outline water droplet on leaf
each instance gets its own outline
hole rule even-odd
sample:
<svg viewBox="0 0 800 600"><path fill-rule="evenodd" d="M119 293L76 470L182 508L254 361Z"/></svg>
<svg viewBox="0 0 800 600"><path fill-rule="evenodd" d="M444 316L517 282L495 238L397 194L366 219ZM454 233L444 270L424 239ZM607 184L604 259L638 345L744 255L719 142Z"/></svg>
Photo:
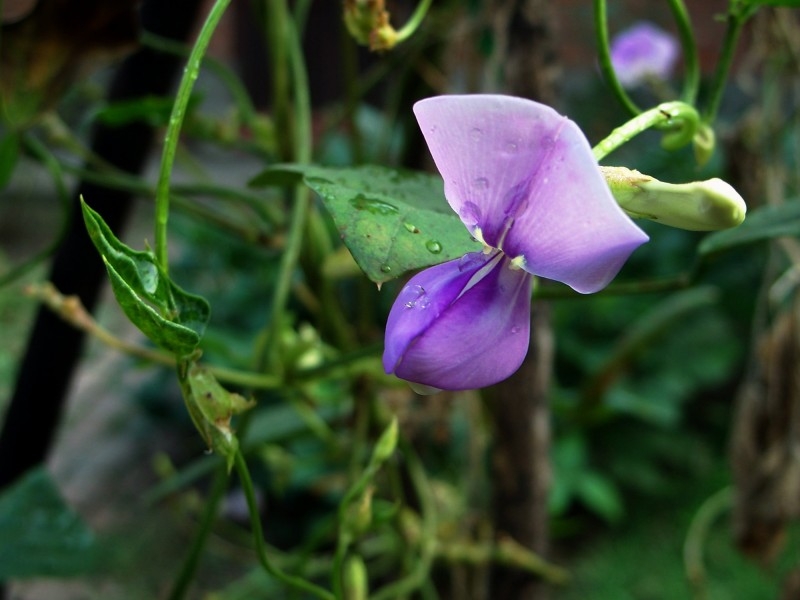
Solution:
<svg viewBox="0 0 800 600"><path fill-rule="evenodd" d="M434 240L428 240L425 245L428 251L434 254L439 254L442 250L442 245L438 241Z"/></svg>
<svg viewBox="0 0 800 600"><path fill-rule="evenodd" d="M415 234L420 232L420 230L415 226L407 222L404 222L404 226L406 230L410 232Z"/></svg>
<svg viewBox="0 0 800 600"><path fill-rule="evenodd" d="M366 210L371 213L379 215L386 216L398 213L399 209L395 206L381 200L366 197L364 194L359 194L350 200L351 205L358 210Z"/></svg>
<svg viewBox="0 0 800 600"><path fill-rule="evenodd" d="M380 271L383 273L387 273L391 272L392 269L390 265L386 264L382 265L381 264Z"/></svg>
<svg viewBox="0 0 800 600"><path fill-rule="evenodd" d="M315 176L306 178L306 182L309 186L313 187L318 186L332 185L334 181L321 177Z"/></svg>

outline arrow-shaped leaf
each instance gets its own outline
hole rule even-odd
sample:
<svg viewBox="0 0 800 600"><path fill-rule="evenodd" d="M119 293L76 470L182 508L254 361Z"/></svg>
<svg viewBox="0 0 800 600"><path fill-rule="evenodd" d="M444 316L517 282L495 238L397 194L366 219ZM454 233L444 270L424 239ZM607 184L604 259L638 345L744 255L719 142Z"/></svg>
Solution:
<svg viewBox="0 0 800 600"><path fill-rule="evenodd" d="M331 215L343 241L360 267L371 280L380 284L410 271L458 258L469 252L480 249L444 198L442 179L429 174L369 165L349 168L322 167L311 165L278 165L262 173L250 183L255 186L282 185L302 181L319 194Z"/></svg>

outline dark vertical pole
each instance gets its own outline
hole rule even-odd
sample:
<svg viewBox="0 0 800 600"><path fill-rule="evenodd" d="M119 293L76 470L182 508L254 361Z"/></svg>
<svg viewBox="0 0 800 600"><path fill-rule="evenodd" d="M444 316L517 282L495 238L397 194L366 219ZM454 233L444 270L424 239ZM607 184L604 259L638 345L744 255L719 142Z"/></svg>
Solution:
<svg viewBox="0 0 800 600"><path fill-rule="evenodd" d="M16 384L0 433L0 491L31 468L43 462L51 445L73 374L81 354L85 336L45 309L40 309L35 319L26 350L18 369ZM95 305L105 277L105 269L85 231L77 199L81 194L103 217L114 231L123 226L132 204L132 194L83 181L76 191L69 230L52 263L50 279L62 293L78 295L90 311ZM144 48L129 56L119 67L107 93L109 101L127 100L150 95L163 95L169 92L182 60ZM143 123L133 123L120 127L111 127L100 124L93 130L92 150L110 163L130 173L139 173L143 168L154 138L153 128ZM143 29L162 36L185 41L190 33L202 2L198 0L152 0L144 3L141 16Z"/></svg>
<svg viewBox="0 0 800 600"><path fill-rule="evenodd" d="M553 341L549 305L536 302L533 307L529 353L518 373L488 391L488 403L495 430L492 464L494 519L498 534L509 536L540 555L546 556L549 544L548 497L551 475L549 459L551 438L549 394L553 364ZM555 97L554 81L557 71L554 48L554 17L552 3L547 0L492 0L488 3L493 21L493 34L497 44L497 55L492 57L494 65L503 65L501 85L507 93L553 104ZM492 572L489 596L493 600L542 600L547 594L546 585L533 576L497 566Z"/></svg>

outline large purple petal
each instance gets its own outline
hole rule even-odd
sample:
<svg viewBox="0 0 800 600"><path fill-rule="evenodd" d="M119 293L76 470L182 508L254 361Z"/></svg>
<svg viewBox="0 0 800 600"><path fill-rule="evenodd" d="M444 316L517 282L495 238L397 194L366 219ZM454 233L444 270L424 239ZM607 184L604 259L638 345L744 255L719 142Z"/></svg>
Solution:
<svg viewBox="0 0 800 600"><path fill-rule="evenodd" d="M541 164L550 154L552 140L568 120L549 107L521 98L498 95L448 95L424 99L414 105L414 111L435 163L443 178L445 197L471 233L493 247L497 248L510 219L527 198L527 187Z"/></svg>
<svg viewBox="0 0 800 600"><path fill-rule="evenodd" d="M418 102L414 109L434 160L444 179L446 198L471 232L491 246L500 248L531 273L564 282L582 293L594 292L605 286L616 274L632 251L649 238L618 207L599 170L587 140L576 124L545 105L519 98L492 95L437 96Z"/></svg>
<svg viewBox="0 0 800 600"><path fill-rule="evenodd" d="M388 317L383 362L385 370L411 382L441 389L458 390L484 387L501 381L515 372L524 359L529 343L531 276L524 271L512 268L509 260L501 254L471 253L459 260L447 262L422 271L411 279L398 296Z"/></svg>

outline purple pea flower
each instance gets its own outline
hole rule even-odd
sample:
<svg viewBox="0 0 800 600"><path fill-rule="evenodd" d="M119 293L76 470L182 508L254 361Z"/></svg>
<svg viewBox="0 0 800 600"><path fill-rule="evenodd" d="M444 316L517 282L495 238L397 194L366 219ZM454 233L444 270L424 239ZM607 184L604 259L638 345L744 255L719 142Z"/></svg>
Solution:
<svg viewBox="0 0 800 600"><path fill-rule="evenodd" d="M529 345L530 305L533 275L559 280L581 293L592 293L608 285L632 252L649 238L620 210L600 172L588 142L576 124L547 106L520 98L496 95L439 96L419 101L413 109L437 167L443 177L445 197L473 236L485 244L484 251L431 267L412 277L401 291L390 312L386 328L383 362L385 371L425 388L457 390L485 387L507 378L520 367Z"/></svg>
<svg viewBox="0 0 800 600"><path fill-rule="evenodd" d="M663 80L667 80L673 69L679 53L678 43L672 35L649 22L640 22L619 33L612 41L610 50L612 64L620 84L626 88L633 88L645 82L652 77Z"/></svg>

